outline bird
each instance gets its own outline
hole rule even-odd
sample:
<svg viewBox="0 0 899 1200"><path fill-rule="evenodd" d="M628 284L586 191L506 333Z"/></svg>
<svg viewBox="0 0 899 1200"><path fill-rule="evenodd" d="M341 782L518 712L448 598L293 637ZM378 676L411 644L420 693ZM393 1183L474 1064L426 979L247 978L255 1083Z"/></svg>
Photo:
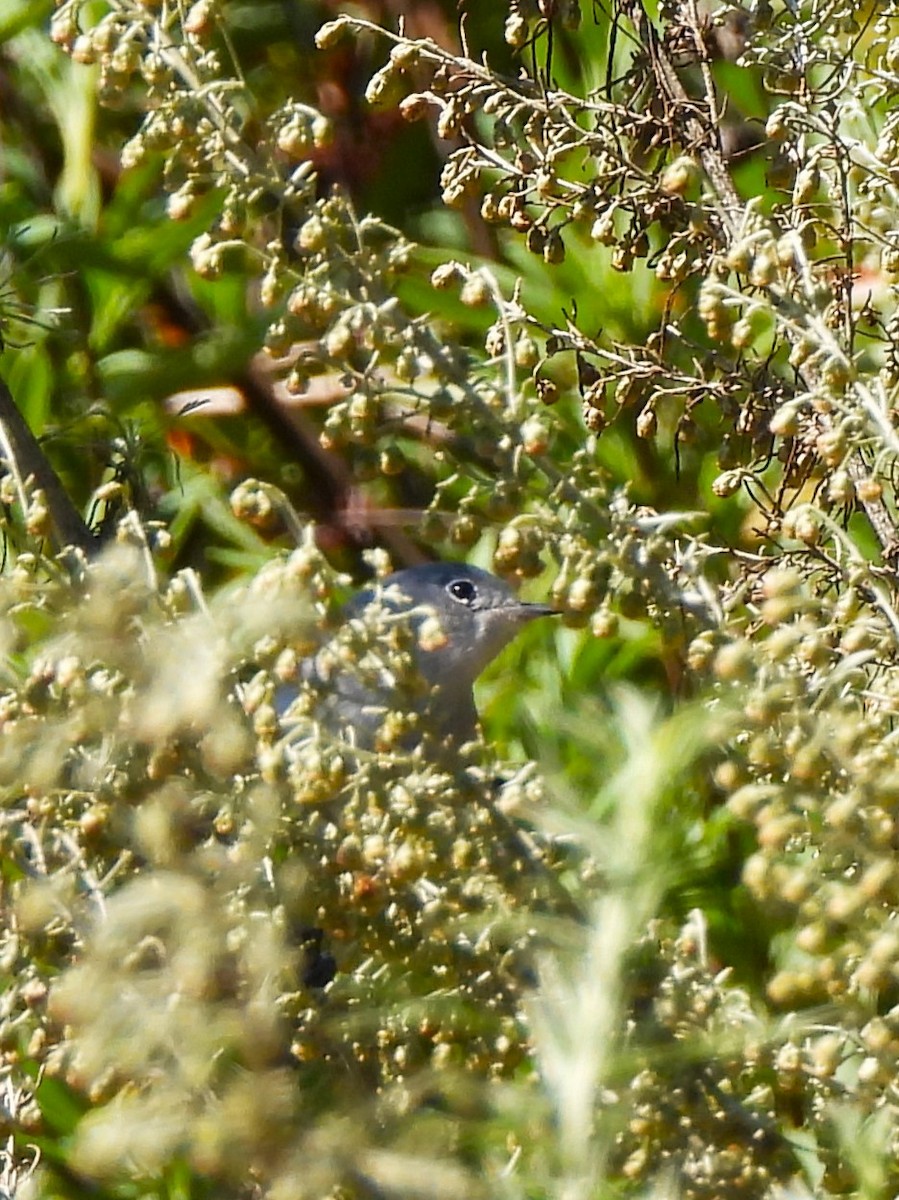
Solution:
<svg viewBox="0 0 899 1200"><path fill-rule="evenodd" d="M507 582L487 571L462 562L430 562L399 570L358 594L343 610L344 625L366 618L375 605L382 621L393 624L398 617L414 633L411 643L413 678L407 688L382 661L347 664L331 642L301 666L300 676L321 698L315 714L324 727L347 733L358 748L374 748L386 714L396 708L408 708L410 699L418 718L413 729L400 742L406 749L427 735L435 745L458 747L477 738L478 718L472 687L480 674L525 625L538 618L557 614L557 610L547 604L522 601ZM275 702L283 721L289 719L289 702L297 693L284 688Z"/></svg>
<svg viewBox="0 0 899 1200"><path fill-rule="evenodd" d="M547 604L522 601L505 581L482 569L460 562L431 562L399 570L358 594L343 610L343 629L316 654L301 664L300 679L318 696L314 718L327 730L350 741L358 749L376 749L387 713L411 705L418 719L399 742L399 749L412 749L425 742L428 757L447 763L466 744L477 739L478 717L472 689L477 678L526 623L559 613ZM327 949L325 931L316 925L303 926L300 937L305 951L303 983L312 990L326 989L337 973L337 960ZM399 680L378 652L377 637L395 623L408 625L414 680ZM374 619L368 629L375 661L344 656L338 644L356 621L364 634L368 615ZM283 726L291 727L291 703L299 692L290 686L280 689L275 702ZM509 831L518 851L531 858L530 850L516 830Z"/></svg>

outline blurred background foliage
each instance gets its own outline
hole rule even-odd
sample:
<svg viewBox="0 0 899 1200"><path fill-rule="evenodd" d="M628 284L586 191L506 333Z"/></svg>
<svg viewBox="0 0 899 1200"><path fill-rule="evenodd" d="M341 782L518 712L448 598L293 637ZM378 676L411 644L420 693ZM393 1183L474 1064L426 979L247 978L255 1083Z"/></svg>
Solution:
<svg viewBox="0 0 899 1200"><path fill-rule="evenodd" d="M366 1L6 0L0 18L0 376L86 526L86 556L60 553L55 507L3 424L0 747L3 1178L7 1195L194 1196L893 1196L899 1139L895 722L898 708L894 493L899 385L894 104L899 87L899 20L894 5L642 3ZM339 624L340 605L364 579L433 556L470 559L557 603L564 622L525 631L478 686L486 740L449 767L399 752L357 758L307 720L286 736L273 710L274 687Z"/></svg>

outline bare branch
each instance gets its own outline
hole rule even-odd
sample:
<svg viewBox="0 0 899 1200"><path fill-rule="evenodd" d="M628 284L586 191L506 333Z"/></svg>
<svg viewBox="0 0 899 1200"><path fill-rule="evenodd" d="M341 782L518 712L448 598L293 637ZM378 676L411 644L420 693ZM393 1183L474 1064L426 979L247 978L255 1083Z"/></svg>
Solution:
<svg viewBox="0 0 899 1200"><path fill-rule="evenodd" d="M7 451L13 460L6 465L23 480L32 477L37 487L44 492L60 548L74 546L90 558L97 553L99 542L81 516L22 415L5 383L0 379L0 422Z"/></svg>

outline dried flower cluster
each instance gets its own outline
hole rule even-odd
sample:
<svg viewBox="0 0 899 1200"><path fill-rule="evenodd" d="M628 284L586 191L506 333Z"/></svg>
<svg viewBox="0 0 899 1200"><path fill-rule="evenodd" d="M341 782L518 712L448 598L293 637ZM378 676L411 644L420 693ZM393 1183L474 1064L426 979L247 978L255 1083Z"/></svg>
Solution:
<svg viewBox="0 0 899 1200"><path fill-rule="evenodd" d="M765 984L774 1011L820 1013L813 1026L778 1049L774 1064L785 1086L791 1073L795 1120L816 1134L830 1187L846 1173L846 1152L834 1120L833 1102L851 1103L858 1121L880 1113L892 1147L899 1116L893 1089L897 1059L896 909L899 887L896 863L897 776L893 749L896 706L896 617L878 571L856 562L849 587L841 587L841 564L823 561L815 574L803 574L804 552L797 552L794 565L759 565L750 602L751 624L723 639L704 633L689 648L693 666L710 670L722 705L736 704L741 733L714 773L732 814L753 826L757 847L742 866L742 880L761 908L788 931L781 937L774 971Z"/></svg>
<svg viewBox="0 0 899 1200"><path fill-rule="evenodd" d="M9 979L0 1034L7 1069L24 1054L46 1081L62 1080L97 1107L79 1132L74 1168L89 1177L152 1176L181 1155L199 1172L238 1186L253 1175L289 1189L306 1154L298 1129L319 1137L318 1115L356 1107L366 1115L385 1084L460 1069L484 1078L507 1076L526 1052L521 1000L533 977L535 921L566 903L549 841L541 848L503 813L488 760L460 761L454 774L417 754L359 756L321 731L313 700L286 733L269 702L284 662L314 644L313 596L334 595L334 573L310 547L269 565L245 591L207 607L194 577L157 583L139 546L122 544L87 571L79 603L69 582L34 575L34 563L22 562L2 588L4 642L27 649L29 665L2 695L3 854L8 881L3 900L2 960ZM30 1099L18 1121L34 1135L45 1129L38 1106ZM512 783L519 800L539 796L539 784L523 776ZM333 1183L353 1169L350 1150L344 1163L321 1168ZM238 683L249 664L275 663ZM44 633L36 642L29 623L39 614Z"/></svg>

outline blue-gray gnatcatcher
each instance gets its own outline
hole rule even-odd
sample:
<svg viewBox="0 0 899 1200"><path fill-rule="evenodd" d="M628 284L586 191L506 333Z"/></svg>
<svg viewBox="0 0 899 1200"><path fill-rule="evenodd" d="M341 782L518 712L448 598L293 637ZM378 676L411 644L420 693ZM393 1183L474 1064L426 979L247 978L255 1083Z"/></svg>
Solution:
<svg viewBox="0 0 899 1200"><path fill-rule="evenodd" d="M386 714L396 709L411 710L417 718L415 726L399 743L409 750L427 737L432 748L449 751L477 737L477 715L472 688L478 676L528 621L557 612L546 604L522 602L504 581L467 563L429 563L398 571L354 598L344 609L345 628L301 667L301 679L316 692L315 717L323 727L363 749L376 749ZM309 988L325 988L338 970L334 956L326 950L323 929L312 925L303 931L307 955L303 978ZM418 687L404 686L389 669L379 648L379 638L390 635L392 624L403 624L411 633L411 660ZM340 652L349 648L352 622L360 621L360 636L368 632L372 645L358 658ZM276 702L286 727L291 725L289 706L297 689L284 687ZM513 830L516 847L522 836Z"/></svg>
<svg viewBox="0 0 899 1200"><path fill-rule="evenodd" d="M418 729L403 744L416 743L425 734L441 743L449 739L457 746L476 737L477 719L472 686L484 669L528 621L557 612L550 605L520 601L508 584L488 572L463 563L447 562L419 565L396 572L352 600L344 611L347 622L363 617L371 605L378 605L382 621L391 622L396 618L408 624L414 634L412 654L414 671L426 686L411 706L418 716ZM410 707L390 670L377 664L369 670L344 665L330 643L303 667L303 677L323 698L316 714L325 726L350 736L359 747L372 747L387 711ZM283 713L287 703L277 705Z"/></svg>

